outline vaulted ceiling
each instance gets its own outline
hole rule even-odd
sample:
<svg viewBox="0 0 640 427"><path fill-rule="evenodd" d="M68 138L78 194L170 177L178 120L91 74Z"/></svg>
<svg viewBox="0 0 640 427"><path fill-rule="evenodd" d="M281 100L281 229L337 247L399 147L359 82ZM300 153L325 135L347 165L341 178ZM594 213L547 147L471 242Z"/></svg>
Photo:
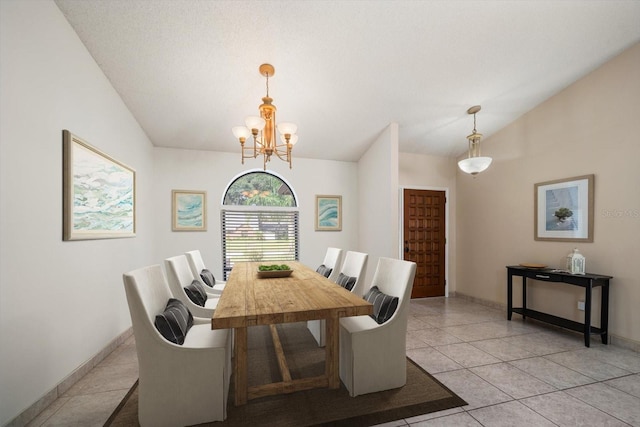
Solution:
<svg viewBox="0 0 640 427"><path fill-rule="evenodd" d="M465 111L474 104L483 106L477 117L478 131L487 137L640 40L640 1L545 1L541 0L477 1L332 1L56 0L58 6L155 146L237 152L239 145L229 129L244 122L245 116L254 115L266 91L265 78L258 73L259 64L272 63L276 73L269 81L269 93L278 109L277 119L298 124L299 143L294 147L294 157L356 161L389 122L399 123L401 151L454 157L466 151L466 137L473 128L473 119Z"/></svg>

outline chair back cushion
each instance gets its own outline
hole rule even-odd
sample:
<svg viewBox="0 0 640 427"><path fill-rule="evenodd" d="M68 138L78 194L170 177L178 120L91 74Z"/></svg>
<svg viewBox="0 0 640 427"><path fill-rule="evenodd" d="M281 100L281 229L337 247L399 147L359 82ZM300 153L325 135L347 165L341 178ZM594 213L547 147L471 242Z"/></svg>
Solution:
<svg viewBox="0 0 640 427"><path fill-rule="evenodd" d="M214 275L207 269L202 269L201 273L200 271L200 276L205 284L206 285L213 288L216 282Z"/></svg>
<svg viewBox="0 0 640 427"><path fill-rule="evenodd" d="M374 308L373 313L371 316L378 324L382 324L391 318L395 312L398 306L399 298L388 295L380 291L377 286L374 286L365 294L364 299L373 304Z"/></svg>
<svg viewBox="0 0 640 427"><path fill-rule="evenodd" d="M365 292L364 287L364 280L366 273L366 269L368 257L368 254L359 252L347 251L344 260L340 273L350 277L355 277L355 283L351 291L352 292L359 296L363 296Z"/></svg>
<svg viewBox="0 0 640 427"><path fill-rule="evenodd" d="M323 264L319 266L316 271L317 272L327 278L329 277L332 271L332 268L328 268Z"/></svg>
<svg viewBox="0 0 640 427"><path fill-rule="evenodd" d="M341 286L350 291L352 291L357 279L356 277L351 277L346 275L342 273L341 272L336 280L336 284L340 285Z"/></svg>
<svg viewBox="0 0 640 427"><path fill-rule="evenodd" d="M187 333L193 324L193 316L185 305L179 300L170 297L163 312L156 316L154 324L162 336L169 341L179 345L183 344Z"/></svg>
<svg viewBox="0 0 640 427"><path fill-rule="evenodd" d="M376 286L383 294L399 297L397 310L390 321L395 321L395 317L406 317L408 312L410 297L415 275L416 267L416 263L392 258L380 257L371 283L371 287Z"/></svg>
<svg viewBox="0 0 640 427"><path fill-rule="evenodd" d="M200 306L204 307L208 297L205 289L203 285L197 280L193 280L190 284L184 287L184 290L187 296L191 301Z"/></svg>

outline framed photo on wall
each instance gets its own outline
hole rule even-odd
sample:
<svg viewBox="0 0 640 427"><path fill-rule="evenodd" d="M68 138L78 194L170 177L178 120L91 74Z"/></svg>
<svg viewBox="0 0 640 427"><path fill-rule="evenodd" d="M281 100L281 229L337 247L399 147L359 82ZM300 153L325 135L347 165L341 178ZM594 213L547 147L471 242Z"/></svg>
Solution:
<svg viewBox="0 0 640 427"><path fill-rule="evenodd" d="M172 231L207 231L206 210L206 191L177 190L172 190Z"/></svg>
<svg viewBox="0 0 640 427"><path fill-rule="evenodd" d="M315 231L341 231L342 221L342 197L339 195L316 195L315 224Z"/></svg>
<svg viewBox="0 0 640 427"><path fill-rule="evenodd" d="M594 187L594 174L538 183L534 185L534 239L540 241L560 241L583 242L593 242L593 231L594 209L593 201Z"/></svg>
<svg viewBox="0 0 640 427"><path fill-rule="evenodd" d="M135 189L136 175L135 170L107 155L67 130L63 130L63 241L135 237Z"/></svg>

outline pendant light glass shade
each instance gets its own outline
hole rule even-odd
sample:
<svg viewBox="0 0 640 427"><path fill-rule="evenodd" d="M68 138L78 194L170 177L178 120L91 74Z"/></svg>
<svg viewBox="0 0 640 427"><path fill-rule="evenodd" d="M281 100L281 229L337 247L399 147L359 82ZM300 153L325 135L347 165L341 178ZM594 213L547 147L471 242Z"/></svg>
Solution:
<svg viewBox="0 0 640 427"><path fill-rule="evenodd" d="M464 172L468 174L475 175L484 171L489 167L492 162L492 158L488 157L472 157L459 161L458 164L459 168Z"/></svg>
<svg viewBox="0 0 640 427"><path fill-rule="evenodd" d="M283 135L288 134L292 135L296 133L297 131L297 125L287 122L282 122L284 123L279 123L277 126L278 131Z"/></svg>
<svg viewBox="0 0 640 427"><path fill-rule="evenodd" d="M289 142L292 146L296 144L298 140L298 135L294 134L290 136L290 138ZM281 134L280 137L281 142L284 144L288 143L287 142L284 134Z"/></svg>
<svg viewBox="0 0 640 427"><path fill-rule="evenodd" d="M254 116L250 116L245 119L245 121L246 127L250 129L256 129L261 130L265 127L266 121L262 117Z"/></svg>
<svg viewBox="0 0 640 427"><path fill-rule="evenodd" d="M239 139L243 139L246 140L250 135L251 137L251 132L247 127L243 126L237 126L232 128L232 131L235 137Z"/></svg>

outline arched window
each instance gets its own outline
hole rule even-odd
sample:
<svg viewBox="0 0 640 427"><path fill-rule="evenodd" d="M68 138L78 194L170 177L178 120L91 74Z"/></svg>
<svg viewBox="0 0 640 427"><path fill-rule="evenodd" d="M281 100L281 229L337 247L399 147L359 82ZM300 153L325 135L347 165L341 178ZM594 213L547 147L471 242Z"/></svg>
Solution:
<svg viewBox="0 0 640 427"><path fill-rule="evenodd" d="M234 178L228 186L223 197L222 222L222 249L224 278L226 280L235 262L257 261L266 263L299 259L299 235L297 201L294 192L284 179L272 173L263 171L250 171Z"/></svg>
<svg viewBox="0 0 640 427"><path fill-rule="evenodd" d="M222 205L261 206L296 207L297 205L296 200L290 187L283 179L271 173L260 171L253 171L239 176L234 179L227 188Z"/></svg>

